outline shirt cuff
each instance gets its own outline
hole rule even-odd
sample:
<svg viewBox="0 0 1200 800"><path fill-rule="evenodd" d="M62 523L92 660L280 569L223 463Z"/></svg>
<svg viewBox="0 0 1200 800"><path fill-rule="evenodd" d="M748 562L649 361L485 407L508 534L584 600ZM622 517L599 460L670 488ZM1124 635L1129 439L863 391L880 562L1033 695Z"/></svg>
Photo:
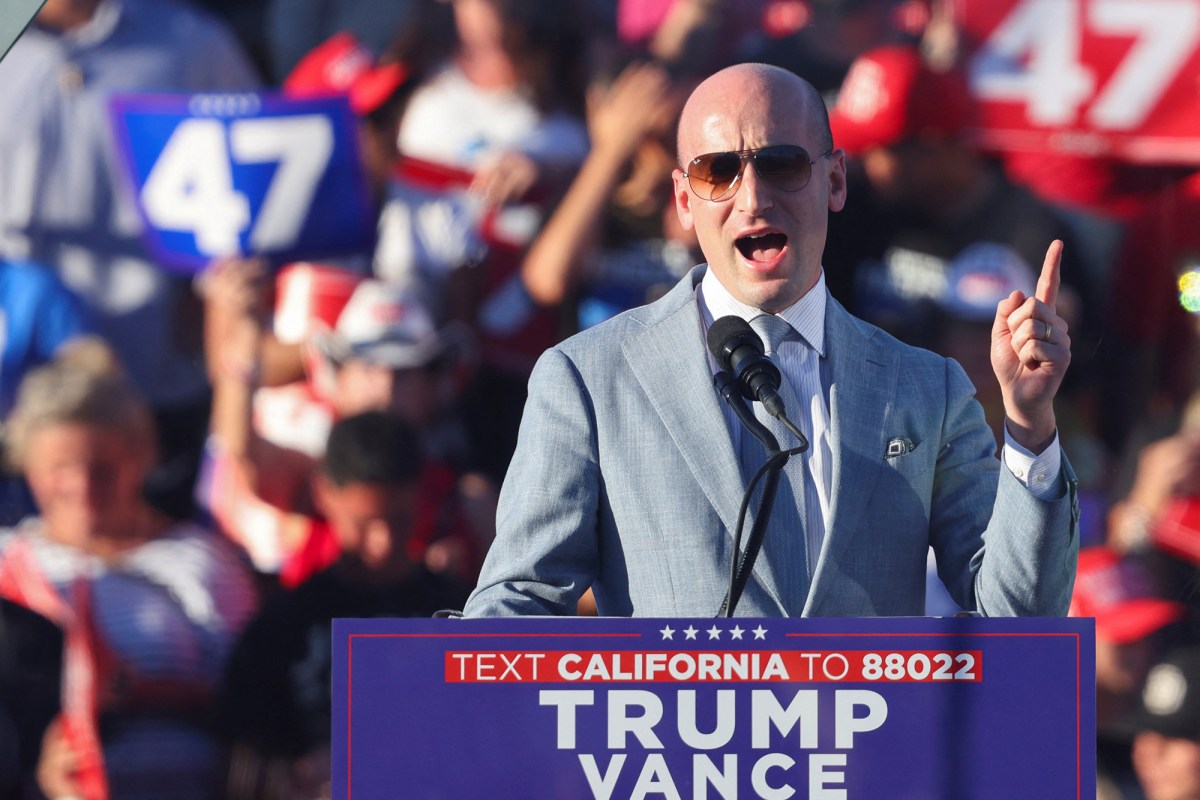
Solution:
<svg viewBox="0 0 1200 800"><path fill-rule="evenodd" d="M1012 474L1039 500L1054 500L1059 494L1059 478L1062 458L1060 442L1057 430L1051 444L1040 454L1035 454L1015 442L1005 426L1004 436L1003 461Z"/></svg>

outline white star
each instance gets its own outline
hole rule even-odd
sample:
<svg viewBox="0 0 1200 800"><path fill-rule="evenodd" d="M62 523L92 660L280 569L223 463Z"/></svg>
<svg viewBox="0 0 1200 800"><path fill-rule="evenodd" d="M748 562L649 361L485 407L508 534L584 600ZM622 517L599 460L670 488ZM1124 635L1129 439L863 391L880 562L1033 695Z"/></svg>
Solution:
<svg viewBox="0 0 1200 800"><path fill-rule="evenodd" d="M669 625L660 630L660 632L664 640L673 639L673 635L675 631Z"/></svg>
<svg viewBox="0 0 1200 800"><path fill-rule="evenodd" d="M683 631L687 640L695 640L698 632L693 626L689 625L689 627Z"/></svg>
<svg viewBox="0 0 1200 800"><path fill-rule="evenodd" d="M765 636L767 631L760 625L752 631L756 640L763 639L765 640Z"/></svg>
<svg viewBox="0 0 1200 800"><path fill-rule="evenodd" d="M715 640L719 639L722 631L715 625L707 631L710 640Z"/></svg>
<svg viewBox="0 0 1200 800"><path fill-rule="evenodd" d="M740 628L740 626L736 626L730 630L731 638L737 640L742 640L743 629Z"/></svg>

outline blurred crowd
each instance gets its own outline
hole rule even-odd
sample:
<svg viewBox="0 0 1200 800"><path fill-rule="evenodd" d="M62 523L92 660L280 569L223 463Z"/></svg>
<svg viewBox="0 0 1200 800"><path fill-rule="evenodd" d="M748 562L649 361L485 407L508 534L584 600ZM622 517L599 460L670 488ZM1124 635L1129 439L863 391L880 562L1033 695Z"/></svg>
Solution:
<svg viewBox="0 0 1200 800"><path fill-rule="evenodd" d="M1002 410L988 355L996 302L1016 289L1030 294L1049 241L1065 241L1059 313L1070 322L1075 357L1057 409L1063 443L1079 476L1084 540L1072 614L1096 618L1099 796L1109 800L1200 800L1200 319L1196 294L1179 290L1200 266L1200 174L1194 165L1135 165L1092 155L989 152L973 136L978 113L962 64L963 39L938 0L125 0L49 0L0 66L0 403L5 468L0 489L0 798L317 798L329 795L330 620L336 617L425 616L462 607L493 535L496 496L515 443L529 370L540 352L568 335L656 297L702 259L695 239L678 224L671 194L676 115L692 86L716 69L741 61L765 61L796 71L826 96L836 145L849 153L849 204L832 218L824 262L830 292L853 312L899 337L960 360L999 436ZM300 97L344 93L353 109L377 236L357 253L283 264L253 255L217 258L194 277L164 268L147 248L106 110L113 93L269 91ZM955 612L931 577L929 613Z"/></svg>

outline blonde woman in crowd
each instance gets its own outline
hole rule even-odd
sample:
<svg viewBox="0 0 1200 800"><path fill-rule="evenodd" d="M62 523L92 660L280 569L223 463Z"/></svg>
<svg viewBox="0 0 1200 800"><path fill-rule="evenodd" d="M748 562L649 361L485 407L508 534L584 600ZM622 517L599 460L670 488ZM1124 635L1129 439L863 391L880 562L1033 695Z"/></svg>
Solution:
<svg viewBox="0 0 1200 800"><path fill-rule="evenodd" d="M253 585L238 553L228 542L192 524L173 522L149 506L142 496L143 481L155 458L155 434L149 408L129 386L105 347L93 342L70 346L56 361L31 373L22 384L4 434L9 456L29 482L39 513L0 535L0 593L57 622L65 631L62 713L45 733L37 779L47 798L101 796L105 785L110 798L205 798L218 796L222 756L205 720L214 689L233 641L257 606Z"/></svg>

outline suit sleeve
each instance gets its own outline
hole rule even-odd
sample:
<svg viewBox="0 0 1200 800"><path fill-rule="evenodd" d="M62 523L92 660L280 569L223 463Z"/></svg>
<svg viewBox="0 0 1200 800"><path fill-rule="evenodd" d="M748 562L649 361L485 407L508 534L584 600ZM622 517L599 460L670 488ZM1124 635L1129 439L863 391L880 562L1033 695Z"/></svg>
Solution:
<svg viewBox="0 0 1200 800"><path fill-rule="evenodd" d="M1038 499L995 458L995 441L974 398L971 384L956 362L946 361L947 402L931 509L931 542L938 557L939 575L961 607L989 616L1061 616L1067 613L1073 586L1078 548L1078 507L1075 478L1064 452L1058 493L1050 499Z"/></svg>
<svg viewBox="0 0 1200 800"><path fill-rule="evenodd" d="M516 615L574 615L578 599L594 581L599 561L597 523L602 484L598 458L595 412L591 398L575 365L561 352L552 348L541 357L531 376L517 447L501 491L497 516L497 534L483 566L478 585L466 604L464 615L472 617Z"/></svg>

